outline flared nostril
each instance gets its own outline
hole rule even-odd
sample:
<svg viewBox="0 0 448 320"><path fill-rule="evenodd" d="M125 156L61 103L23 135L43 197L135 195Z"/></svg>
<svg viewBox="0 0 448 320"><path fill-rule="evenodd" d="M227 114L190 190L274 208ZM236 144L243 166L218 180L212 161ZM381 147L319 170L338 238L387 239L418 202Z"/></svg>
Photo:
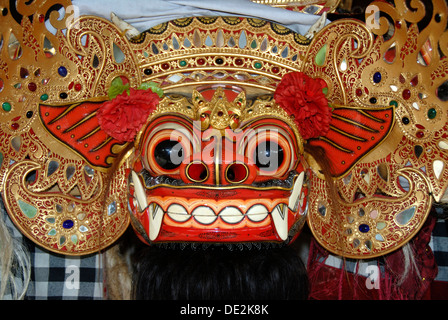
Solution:
<svg viewBox="0 0 448 320"><path fill-rule="evenodd" d="M245 164L236 162L231 164L226 168L225 177L228 183L241 183L245 181L248 178L249 174L249 170L247 166Z"/></svg>
<svg viewBox="0 0 448 320"><path fill-rule="evenodd" d="M189 180L195 182L203 182L208 179L209 173L207 166L203 163L199 161L197 161L189 164L186 169L186 174Z"/></svg>

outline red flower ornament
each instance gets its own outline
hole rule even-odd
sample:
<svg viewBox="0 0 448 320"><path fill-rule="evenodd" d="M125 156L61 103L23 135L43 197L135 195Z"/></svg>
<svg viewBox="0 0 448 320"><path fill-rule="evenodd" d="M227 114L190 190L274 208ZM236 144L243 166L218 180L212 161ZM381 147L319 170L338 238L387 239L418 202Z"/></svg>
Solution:
<svg viewBox="0 0 448 320"><path fill-rule="evenodd" d="M138 132L145 123L148 117L156 108L160 100L159 95L150 89L146 90L138 90L131 88L124 90L121 94L117 95L111 100L105 102L97 112L97 117L100 127L110 136L122 142L129 142L133 140Z"/></svg>
<svg viewBox="0 0 448 320"><path fill-rule="evenodd" d="M327 100L322 90L326 87L326 83L320 79L314 79L301 72L292 72L285 75L280 83L277 87L274 96L275 101L289 114L294 116L294 120L298 126L302 138L306 139L315 138L326 135L329 130L332 117L332 112Z"/></svg>

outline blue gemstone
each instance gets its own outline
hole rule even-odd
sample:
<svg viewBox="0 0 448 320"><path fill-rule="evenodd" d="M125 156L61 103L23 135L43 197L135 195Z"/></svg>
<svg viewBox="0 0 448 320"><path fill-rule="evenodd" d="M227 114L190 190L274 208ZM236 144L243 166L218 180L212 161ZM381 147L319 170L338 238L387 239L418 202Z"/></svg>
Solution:
<svg viewBox="0 0 448 320"><path fill-rule="evenodd" d="M58 74L63 77L67 76L67 70L64 66L60 66L58 69Z"/></svg>
<svg viewBox="0 0 448 320"><path fill-rule="evenodd" d="M379 83L380 82L382 77L380 72L376 72L373 76L373 80L375 83Z"/></svg>
<svg viewBox="0 0 448 320"><path fill-rule="evenodd" d="M66 219L63 223L63 228L68 229L72 228L74 224L74 222L73 221L68 219L67 221Z"/></svg>
<svg viewBox="0 0 448 320"><path fill-rule="evenodd" d="M370 229L368 225L366 224L362 224L358 226L360 227L359 228L360 232L365 233L367 233Z"/></svg>

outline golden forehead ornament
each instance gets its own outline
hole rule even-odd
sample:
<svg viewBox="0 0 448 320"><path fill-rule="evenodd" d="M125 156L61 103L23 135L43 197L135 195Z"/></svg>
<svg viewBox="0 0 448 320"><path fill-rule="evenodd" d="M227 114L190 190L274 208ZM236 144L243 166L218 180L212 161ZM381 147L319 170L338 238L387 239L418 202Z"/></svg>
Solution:
<svg viewBox="0 0 448 320"><path fill-rule="evenodd" d="M306 221L317 241L329 251L345 257L368 258L384 255L406 244L421 228L433 204L444 202L448 181L447 157L448 147L447 122L448 52L447 7L444 1L434 1L432 11L417 3L415 8L408 8L404 0L391 3L373 2L363 22L348 18L332 22L309 39L279 25L258 19L229 17L186 18L164 23L130 39L116 26L106 19L90 16L73 17L70 1L59 1L65 8L65 15L60 18L53 1L34 2L28 5L19 1L13 9L6 2L2 5L0 67L0 186L4 202L11 219L26 236L48 250L69 255L83 255L103 249L116 241L128 227L131 217L128 210L127 187L132 143L120 141L106 134L97 123L96 114L118 79L129 88L138 88L144 84L154 84L164 93L158 106L148 117L146 124L166 113L182 114L196 120L204 113L211 117L205 126L220 129L234 125L235 118L248 120L257 113L282 119L294 131L309 169L306 185L309 191ZM279 106L272 97L285 75L297 72L325 82L324 94L331 107L331 121L324 135L302 140L297 124L297 115ZM223 89L235 91L235 96L224 101ZM317 149L324 151L325 161L314 156ZM218 89L211 97L206 94L209 88ZM55 31L50 31L45 24L51 24Z"/></svg>

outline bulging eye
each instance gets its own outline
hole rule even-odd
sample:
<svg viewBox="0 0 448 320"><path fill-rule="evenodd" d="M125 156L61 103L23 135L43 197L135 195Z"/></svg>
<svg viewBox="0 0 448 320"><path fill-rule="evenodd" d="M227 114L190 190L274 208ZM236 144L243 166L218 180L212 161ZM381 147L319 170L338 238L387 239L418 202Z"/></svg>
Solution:
<svg viewBox="0 0 448 320"><path fill-rule="evenodd" d="M152 125L147 127L140 144L137 147L141 157L144 168L154 175L170 175L175 176L179 174L179 169L184 160L189 158L193 150L193 136L191 130L187 127L188 123L184 124L181 119L170 117L165 117L156 120Z"/></svg>
<svg viewBox="0 0 448 320"><path fill-rule="evenodd" d="M180 166L184 159L185 153L184 149L181 143L177 141L169 140L163 140L156 145L154 149L154 157L156 162L162 169L169 170L173 170Z"/></svg>
<svg viewBox="0 0 448 320"><path fill-rule="evenodd" d="M246 134L244 149L244 153L250 162L254 164L258 167L258 171L259 176L266 176L278 178L284 177L284 176L297 165L295 154L296 154L293 137L284 128L278 127L265 126L254 130L249 130Z"/></svg>
<svg viewBox="0 0 448 320"><path fill-rule="evenodd" d="M284 150L275 142L268 140L262 142L257 145L254 151L253 158L256 165L261 169L268 172L272 172L276 170L283 164L284 160Z"/></svg>

